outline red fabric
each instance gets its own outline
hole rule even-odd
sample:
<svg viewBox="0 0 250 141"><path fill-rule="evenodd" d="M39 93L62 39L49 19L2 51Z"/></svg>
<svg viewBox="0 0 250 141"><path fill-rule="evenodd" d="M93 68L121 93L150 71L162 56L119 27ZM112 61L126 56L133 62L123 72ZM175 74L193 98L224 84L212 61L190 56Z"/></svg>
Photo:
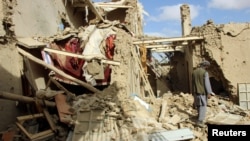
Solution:
<svg viewBox="0 0 250 141"><path fill-rule="evenodd" d="M113 59L114 54L114 50L115 46L114 41L116 39L116 35L109 35L111 36L107 37L106 42L106 57L109 59Z"/></svg>
<svg viewBox="0 0 250 141"><path fill-rule="evenodd" d="M56 68L57 67L62 70L66 73L74 76L75 77L80 78L82 75L82 67L84 63L84 61L85 60L74 57L58 54L52 53L52 57L54 60ZM80 46L79 39L77 38L72 38L64 44L57 44L53 43L51 44L51 48L60 50L77 54L81 54L82 52L81 48L80 50Z"/></svg>
<svg viewBox="0 0 250 141"><path fill-rule="evenodd" d="M82 75L83 73L82 68L84 64L85 61L83 59L79 59L75 57L68 56L54 53L51 54L51 55L54 61L55 68L56 67L60 69L66 73L75 77L81 80L85 81L84 77ZM82 54L83 50L80 47L80 43L78 38L71 38L65 43L51 43L51 48L60 50L77 54ZM116 35L110 35L106 40L106 50L105 54L107 58L113 60L115 46L114 41L116 39ZM104 69L104 79L100 80L96 80L98 86L99 85L106 85L110 83L111 68L108 64ZM71 81L66 79L61 76L57 76L57 78L67 83L71 83L69 82Z"/></svg>

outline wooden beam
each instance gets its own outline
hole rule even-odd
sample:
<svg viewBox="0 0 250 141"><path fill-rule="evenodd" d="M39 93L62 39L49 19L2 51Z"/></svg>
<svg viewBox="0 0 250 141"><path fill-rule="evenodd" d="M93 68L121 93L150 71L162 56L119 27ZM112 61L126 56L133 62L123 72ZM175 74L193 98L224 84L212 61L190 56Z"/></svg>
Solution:
<svg viewBox="0 0 250 141"><path fill-rule="evenodd" d="M120 62L111 60L103 59L102 60L103 56L99 55L82 55L69 52L59 50L48 48L44 48L43 50L47 52L48 52L64 55L74 57L82 59L89 61L93 59L96 59L101 60L102 64L103 63L114 65L120 65Z"/></svg>
<svg viewBox="0 0 250 141"><path fill-rule="evenodd" d="M19 122L21 122L27 120L33 119L36 118L44 117L44 114L40 113L36 113L38 114L27 115L16 117Z"/></svg>
<svg viewBox="0 0 250 141"><path fill-rule="evenodd" d="M147 44L154 43L167 42L182 41L197 40L202 40L205 38L203 37L197 36L193 36L191 37L181 37L169 38L161 39L147 40L142 40L134 41L133 44Z"/></svg>
<svg viewBox="0 0 250 141"><path fill-rule="evenodd" d="M151 49L151 51L158 52L170 52L179 51L184 52L184 50L183 46L178 46L175 48L157 48Z"/></svg>
<svg viewBox="0 0 250 141"><path fill-rule="evenodd" d="M0 91L0 98L4 98L5 99L17 101L21 102L30 103L34 102L34 104L37 100L38 101L40 105L41 104L45 103L45 105L50 107L54 107L56 106L55 102L45 100L45 101L38 99L36 99L32 97L25 96L18 94L9 93L9 92Z"/></svg>
<svg viewBox="0 0 250 141"><path fill-rule="evenodd" d="M101 7L116 8L134 8L131 6L119 4L109 3L94 3L93 5L97 7ZM73 2L73 7L83 7L88 6L86 3L78 2L74 3Z"/></svg>
<svg viewBox="0 0 250 141"><path fill-rule="evenodd" d="M178 46L186 46L189 44L186 42L176 43L176 41L173 45L173 43L165 44L155 44L145 45L145 47L150 49L151 48L172 48Z"/></svg>
<svg viewBox="0 0 250 141"><path fill-rule="evenodd" d="M101 63L109 64L112 65L116 65L116 66L120 65L120 62L116 61L109 60L103 59L101 59Z"/></svg>
<svg viewBox="0 0 250 141"><path fill-rule="evenodd" d="M120 5L116 4L106 4L102 3L102 4L95 3L96 6L98 7L102 7L115 8L134 8L131 6L122 5L118 4Z"/></svg>
<svg viewBox="0 0 250 141"><path fill-rule="evenodd" d="M173 48L175 46L171 44L166 44L168 45L146 45L144 46L148 49L159 48Z"/></svg>
<svg viewBox="0 0 250 141"><path fill-rule="evenodd" d="M169 45L148 45L145 47L152 50L150 51L161 52L169 52L180 51L184 51L184 49L185 45L181 46L175 46L171 44Z"/></svg>

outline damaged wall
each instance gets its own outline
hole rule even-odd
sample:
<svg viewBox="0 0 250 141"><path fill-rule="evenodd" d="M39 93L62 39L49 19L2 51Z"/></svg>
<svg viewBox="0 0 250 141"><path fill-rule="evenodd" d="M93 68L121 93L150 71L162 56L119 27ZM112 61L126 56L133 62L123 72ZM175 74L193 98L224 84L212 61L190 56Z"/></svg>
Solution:
<svg viewBox="0 0 250 141"><path fill-rule="evenodd" d="M66 21L68 25L75 26L80 26L81 19L79 21L79 15L73 15L73 9L69 6L65 8L63 1L57 0L52 1L50 0L40 1L26 0L28 1L15 0L13 1L5 0L0 3L0 18L3 24L1 24L0 29L0 45L1 49L0 54L2 58L1 61L1 78L4 78L4 80L10 80L6 82L1 84L0 88L4 91L20 94L22 93L21 74L20 70L23 66L22 65L22 61L17 52L15 48L15 43L16 38L23 37L27 37L50 36L54 35L58 32L60 24Z"/></svg>
<svg viewBox="0 0 250 141"><path fill-rule="evenodd" d="M42 36L50 36L56 34L59 29L61 24L63 23L63 20L67 21L70 26L75 27L79 27L83 20L78 20L84 18L78 13L74 14L73 16L73 11L74 9L69 7L70 3L67 4L65 8L65 2L61 0L52 0L54 1L48 0L39 1L29 0L24 1L20 0L16 0L16 5L14 5L13 22L15 24L14 28L15 34L18 37Z"/></svg>
<svg viewBox="0 0 250 141"><path fill-rule="evenodd" d="M9 27L11 24L9 15L11 15L11 13L8 8L12 8L11 2L5 2L7 3L0 2L0 22L1 20L0 29L0 73L0 79L1 77L0 86L0 90L3 91L20 94L22 92L21 77L20 66L21 66L19 61L18 54L15 50L14 48L15 44L11 42L7 43L5 38L9 38L10 31L6 31L5 29ZM11 125L16 120L15 118L19 113L19 112L16 108L17 103L14 101L6 100L4 99L0 99L0 112L2 116L0 116L0 131L2 131L7 126Z"/></svg>
<svg viewBox="0 0 250 141"><path fill-rule="evenodd" d="M249 23L231 23L227 24L215 25L211 19L207 23L200 27L194 27L192 31L192 35L201 35L205 37L204 49L200 49L194 50L194 60L199 60L202 58L206 58L207 60L211 61L212 66L209 68L210 76L215 78L219 82L221 81L223 86L228 93L237 96L237 83L250 83L250 78L248 77L248 73L250 66L250 57L248 53L248 49L249 47L250 41L249 37L250 29ZM196 66L198 62L196 61Z"/></svg>
<svg viewBox="0 0 250 141"><path fill-rule="evenodd" d="M0 20L3 21L5 13L4 12L4 8L3 10L4 6L3 3L0 3ZM0 24L0 36L4 36L5 35L4 26L3 25L5 24Z"/></svg>

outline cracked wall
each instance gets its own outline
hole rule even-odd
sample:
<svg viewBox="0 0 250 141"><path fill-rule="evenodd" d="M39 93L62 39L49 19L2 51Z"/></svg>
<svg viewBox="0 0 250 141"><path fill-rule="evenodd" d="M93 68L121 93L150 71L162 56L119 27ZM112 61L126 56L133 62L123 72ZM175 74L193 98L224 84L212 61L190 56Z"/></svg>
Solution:
<svg viewBox="0 0 250 141"><path fill-rule="evenodd" d="M221 82L227 93L234 97L237 97L237 87L238 83L250 83L250 77L248 77L248 72L250 68L250 57L248 53L250 41L249 32L250 34L250 28L249 23L234 23L215 25L211 19L207 23L200 27L193 27L191 35L201 36L200 35L205 37L205 42L203 47L196 47L194 50L194 56L193 60L197 66L197 62L204 58L210 61L212 65L209 70L211 76L219 82Z"/></svg>

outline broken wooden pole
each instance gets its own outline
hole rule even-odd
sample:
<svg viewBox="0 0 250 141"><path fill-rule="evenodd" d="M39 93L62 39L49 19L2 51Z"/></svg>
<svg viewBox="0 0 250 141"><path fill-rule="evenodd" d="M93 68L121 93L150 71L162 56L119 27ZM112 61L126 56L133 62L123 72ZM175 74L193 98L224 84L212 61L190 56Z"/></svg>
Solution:
<svg viewBox="0 0 250 141"><path fill-rule="evenodd" d="M44 117L44 114L40 113L36 113L38 114L27 115L16 117L19 122L21 123L26 120L30 120L31 119Z"/></svg>
<svg viewBox="0 0 250 141"><path fill-rule="evenodd" d="M56 106L55 102L53 102L45 100L37 99L31 97L15 94L6 92L0 91L0 98L2 98L10 100L18 101L27 103L38 102L41 104L45 103L45 105L50 107L54 107Z"/></svg>
<svg viewBox="0 0 250 141"><path fill-rule="evenodd" d="M54 66L47 64L42 60L41 60L29 53L18 47L17 48L19 52L20 53L31 60L49 69L54 71L56 73L76 83L88 89L93 92L98 93L100 93L100 91L91 85L76 78L72 77L72 76L65 73L61 70L57 68Z"/></svg>
<svg viewBox="0 0 250 141"><path fill-rule="evenodd" d="M69 52L59 50L48 48L44 48L43 50L50 53L54 53L63 55L68 56L79 58L87 61L90 61L94 59L101 60L101 63L104 63L112 65L120 65L120 62L111 60L108 60L102 57L104 56L100 55L85 55L77 54Z"/></svg>

